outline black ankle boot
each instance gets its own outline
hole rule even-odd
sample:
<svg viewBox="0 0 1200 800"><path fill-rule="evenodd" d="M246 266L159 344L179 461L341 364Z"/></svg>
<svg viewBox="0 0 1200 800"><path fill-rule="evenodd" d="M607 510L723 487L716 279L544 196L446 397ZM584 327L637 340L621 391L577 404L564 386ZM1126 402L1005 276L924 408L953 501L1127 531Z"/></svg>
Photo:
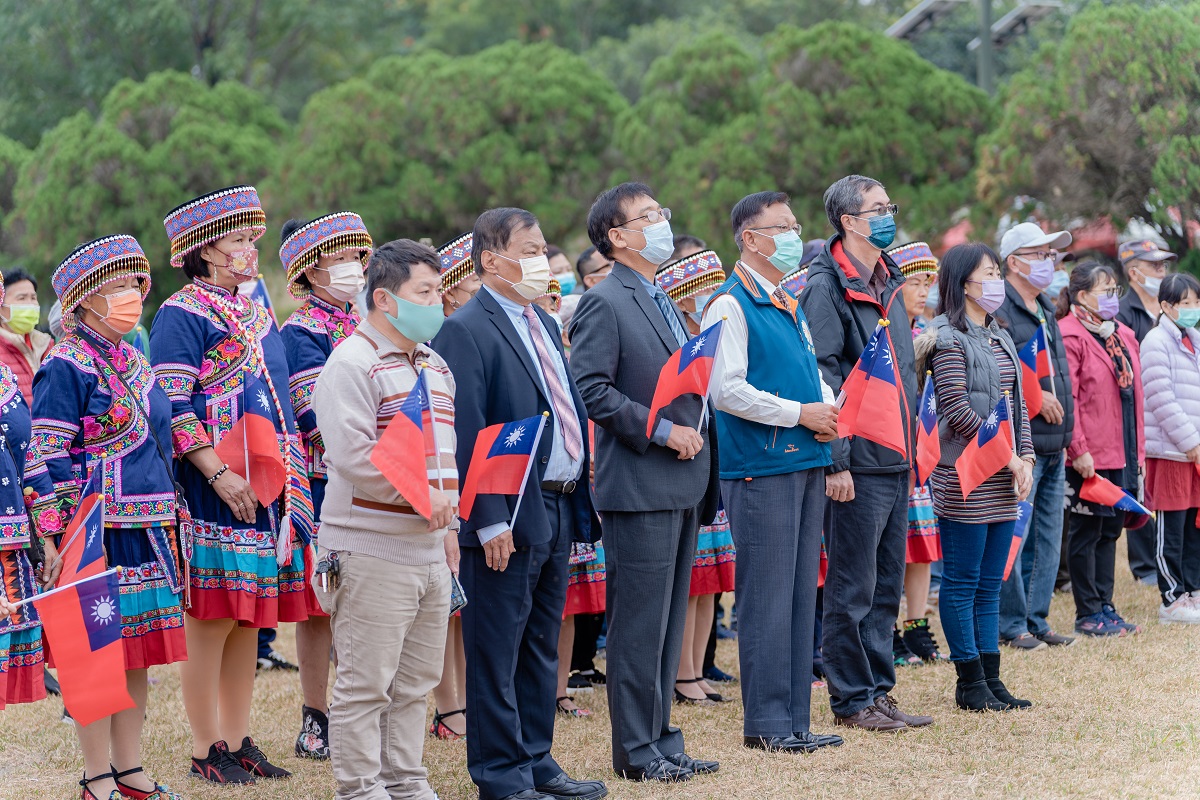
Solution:
<svg viewBox="0 0 1200 800"><path fill-rule="evenodd" d="M306 706L302 706L302 729L295 744L295 753L297 757L318 760L328 760L330 756L328 743L329 725L326 714L316 709Z"/></svg>
<svg viewBox="0 0 1200 800"><path fill-rule="evenodd" d="M954 662L958 677L955 695L956 703L960 709L976 711L999 711L1006 710L1007 706L995 698L989 689L980 659L977 658L966 662Z"/></svg>
<svg viewBox="0 0 1200 800"><path fill-rule="evenodd" d="M1009 692L999 676L1000 668L1000 653L980 653L980 659L988 688L996 699L1008 706L1007 710L1028 708L1034 705L1030 701L1016 698Z"/></svg>

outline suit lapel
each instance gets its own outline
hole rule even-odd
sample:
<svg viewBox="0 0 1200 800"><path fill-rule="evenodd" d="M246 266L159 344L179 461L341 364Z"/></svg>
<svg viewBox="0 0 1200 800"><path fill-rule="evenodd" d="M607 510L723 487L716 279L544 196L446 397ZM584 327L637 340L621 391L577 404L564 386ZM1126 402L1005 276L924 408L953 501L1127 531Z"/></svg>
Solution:
<svg viewBox="0 0 1200 800"><path fill-rule="evenodd" d="M477 295L484 308L490 313L492 322L513 349L540 393L546 398L546 392L540 375L530 356L527 348L517 332L511 319L505 311L488 292L481 289Z"/></svg>
<svg viewBox="0 0 1200 800"><path fill-rule="evenodd" d="M658 306L654 301L636 273L630 268L618 262L613 267L612 274L617 276L621 283L631 291L636 303L645 315L670 353L673 353L681 347ZM682 326L684 320L680 319Z"/></svg>

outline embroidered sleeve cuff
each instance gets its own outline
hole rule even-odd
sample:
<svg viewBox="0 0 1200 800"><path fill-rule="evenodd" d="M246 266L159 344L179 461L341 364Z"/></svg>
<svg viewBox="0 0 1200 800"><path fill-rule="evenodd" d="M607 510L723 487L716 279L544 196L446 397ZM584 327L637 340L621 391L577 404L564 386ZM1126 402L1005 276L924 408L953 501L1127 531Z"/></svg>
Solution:
<svg viewBox="0 0 1200 800"><path fill-rule="evenodd" d="M212 444L211 441L193 412L177 417L172 424L172 439L174 451L177 457Z"/></svg>

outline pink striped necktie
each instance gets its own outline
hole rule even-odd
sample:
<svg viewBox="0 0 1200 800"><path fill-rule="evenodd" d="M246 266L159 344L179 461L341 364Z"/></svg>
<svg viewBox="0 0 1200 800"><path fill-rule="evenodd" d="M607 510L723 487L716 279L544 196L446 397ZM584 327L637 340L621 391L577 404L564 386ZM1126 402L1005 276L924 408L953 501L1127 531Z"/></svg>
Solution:
<svg viewBox="0 0 1200 800"><path fill-rule="evenodd" d="M571 399L559 378L555 363L551 357L544 336L544 328L530 304L524 308L523 316L528 326L531 338L540 363L542 375L549 393L555 416L557 417L566 452L572 460L578 459L581 453L582 440L579 425Z"/></svg>

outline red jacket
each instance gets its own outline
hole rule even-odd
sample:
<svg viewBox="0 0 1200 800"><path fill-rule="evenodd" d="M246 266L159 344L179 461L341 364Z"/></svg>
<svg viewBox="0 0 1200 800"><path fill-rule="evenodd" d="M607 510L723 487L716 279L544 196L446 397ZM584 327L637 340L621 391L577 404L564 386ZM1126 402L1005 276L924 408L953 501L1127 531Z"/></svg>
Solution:
<svg viewBox="0 0 1200 800"><path fill-rule="evenodd" d="M47 334L36 329L27 335L21 335L0 327L0 362L7 366L14 374L17 380L19 390L28 405L32 408L33 398L32 384L34 375L49 348L54 344L54 339Z"/></svg>
<svg viewBox="0 0 1200 800"><path fill-rule="evenodd" d="M1092 455L1096 469L1122 469L1125 465L1120 394L1112 359L1104 347L1070 312L1059 323L1070 371L1072 393L1076 406L1074 435L1067 452L1069 462L1086 452ZM1139 346L1134 331L1117 321L1117 331L1129 352L1134 380L1135 418L1137 425L1138 464L1145 463L1145 440L1142 422L1144 401Z"/></svg>

